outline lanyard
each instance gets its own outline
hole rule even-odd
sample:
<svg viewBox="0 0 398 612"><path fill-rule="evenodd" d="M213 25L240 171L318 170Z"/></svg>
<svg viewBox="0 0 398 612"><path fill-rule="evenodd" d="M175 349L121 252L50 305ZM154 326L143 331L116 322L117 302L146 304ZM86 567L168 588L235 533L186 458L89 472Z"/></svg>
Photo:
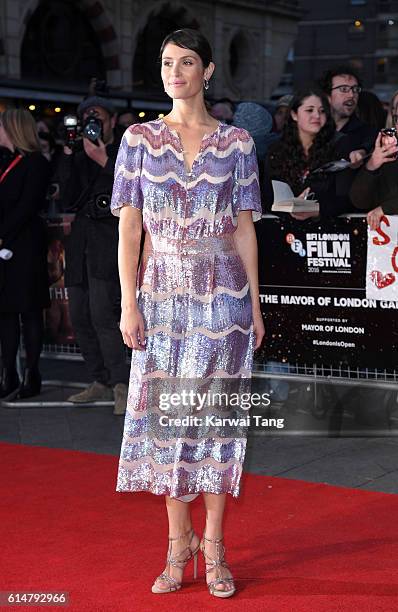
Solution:
<svg viewBox="0 0 398 612"><path fill-rule="evenodd" d="M22 158L23 157L20 153L9 165L3 173L1 174L0 179L0 183L4 182L3 181L9 173L19 162Z"/></svg>

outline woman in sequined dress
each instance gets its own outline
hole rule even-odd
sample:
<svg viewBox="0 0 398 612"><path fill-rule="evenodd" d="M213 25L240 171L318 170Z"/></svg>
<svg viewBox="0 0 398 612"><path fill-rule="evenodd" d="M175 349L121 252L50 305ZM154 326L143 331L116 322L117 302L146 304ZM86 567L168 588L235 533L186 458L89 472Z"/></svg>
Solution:
<svg viewBox="0 0 398 612"><path fill-rule="evenodd" d="M199 32L187 29L174 32L164 40L160 53L164 88L173 101L173 109L165 118L130 126L124 134L116 163L112 207L113 213L120 216L119 233L119 264L122 292L122 313L120 327L125 343L133 349L128 400L118 475L117 491L146 491L165 496L169 525L169 546L165 570L154 582L152 593L167 593L180 588L185 565L193 557L195 576L198 550L203 550L206 566L206 579L211 595L228 598L235 590L232 576L224 559L222 522L227 493L238 496L247 438L175 435L175 430L155 427L159 420L158 407L150 402L152 384L167 379L195 380L250 378L254 351L261 343L264 333L258 295L257 248L253 221L262 217L256 156L253 141L245 130L218 122L206 112L204 93L214 69L209 43ZM205 533L201 541L192 528L189 501L203 493L206 515ZM142 226L147 234L138 276L139 297L136 301L137 269Z"/></svg>

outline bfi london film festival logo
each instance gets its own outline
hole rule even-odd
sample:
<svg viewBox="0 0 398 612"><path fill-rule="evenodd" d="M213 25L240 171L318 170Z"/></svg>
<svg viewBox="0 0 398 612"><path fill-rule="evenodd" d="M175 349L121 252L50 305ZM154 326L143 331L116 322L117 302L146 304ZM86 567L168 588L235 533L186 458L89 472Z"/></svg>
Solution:
<svg viewBox="0 0 398 612"><path fill-rule="evenodd" d="M286 234L286 240L293 252L301 257L306 257L308 272L312 272L316 273L323 272L327 272L331 273L336 272L349 273L351 270L351 264L350 260L351 256L350 235L341 233L307 233L305 236L305 247L301 240L296 238L293 233Z"/></svg>

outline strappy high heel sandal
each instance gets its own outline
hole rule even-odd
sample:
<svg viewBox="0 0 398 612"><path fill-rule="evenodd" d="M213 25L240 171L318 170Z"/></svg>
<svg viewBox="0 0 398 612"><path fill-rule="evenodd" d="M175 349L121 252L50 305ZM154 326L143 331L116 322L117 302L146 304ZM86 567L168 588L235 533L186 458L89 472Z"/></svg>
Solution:
<svg viewBox="0 0 398 612"><path fill-rule="evenodd" d="M225 552L225 548L222 542L224 538L214 539L206 538L204 534L200 544L200 548L203 554L206 566L206 574L214 570L216 570L218 577L207 583L210 594L222 598L226 598L232 596L235 592L234 582L232 577L222 577L220 567L230 568L224 558ZM210 557L205 551L205 542L216 543L216 558ZM225 586L224 590L216 589L217 584L224 584Z"/></svg>
<svg viewBox="0 0 398 612"><path fill-rule="evenodd" d="M194 560L194 578L197 579L197 556L200 546L199 542L195 550L192 550L191 545L192 540L195 534L195 533L192 527L191 529L177 537L173 538L168 537L169 545L166 562L168 567L172 566L184 570L187 563L193 558ZM175 591L181 588L182 583L178 581L167 573L166 574L167 568L166 571L159 575L152 587L152 592L157 594L162 593L167 593ZM178 553L172 556L172 542L182 539L188 536L190 533L191 535L188 545ZM160 588L156 586L156 581L163 580L169 583L169 588Z"/></svg>

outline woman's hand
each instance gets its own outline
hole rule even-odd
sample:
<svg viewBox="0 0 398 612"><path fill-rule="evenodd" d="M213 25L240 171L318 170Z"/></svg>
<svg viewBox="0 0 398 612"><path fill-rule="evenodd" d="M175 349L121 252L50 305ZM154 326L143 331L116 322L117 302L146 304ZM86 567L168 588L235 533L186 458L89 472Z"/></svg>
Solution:
<svg viewBox="0 0 398 612"><path fill-rule="evenodd" d="M122 311L120 323L120 330L122 334L124 343L129 347L136 350L145 350L145 337L143 316L137 306L130 308L122 308Z"/></svg>
<svg viewBox="0 0 398 612"><path fill-rule="evenodd" d="M380 222L383 216L384 216L384 212L381 206L380 206L370 211L367 215L367 220L369 227L371 230L375 230L380 226Z"/></svg>
<svg viewBox="0 0 398 612"><path fill-rule="evenodd" d="M265 329L262 315L260 310L253 311L253 329L255 336L255 345L254 350L256 350L260 347L264 337L265 333Z"/></svg>
<svg viewBox="0 0 398 612"><path fill-rule="evenodd" d="M380 132L377 137L375 143L375 147L372 155L366 165L366 168L371 171L374 171L378 169L385 163L395 161L396 157L395 156L398 152L398 146L396 138L393 136L388 136L384 135Z"/></svg>
<svg viewBox="0 0 398 612"><path fill-rule="evenodd" d="M316 212L302 212L296 213L298 212L294 213L290 213L290 214L294 219L299 220L305 220L312 217L316 217L320 214ZM306 199L310 192L310 187L307 187L303 192L299 194L298 198L305 199Z"/></svg>
<svg viewBox="0 0 398 612"><path fill-rule="evenodd" d="M302 199L306 199L310 192L310 187L308 187L302 191L297 197Z"/></svg>
<svg viewBox="0 0 398 612"><path fill-rule="evenodd" d="M354 150L350 152L349 157L351 164L354 169L358 168L362 163L363 160L367 153L365 149L357 149L359 150Z"/></svg>

